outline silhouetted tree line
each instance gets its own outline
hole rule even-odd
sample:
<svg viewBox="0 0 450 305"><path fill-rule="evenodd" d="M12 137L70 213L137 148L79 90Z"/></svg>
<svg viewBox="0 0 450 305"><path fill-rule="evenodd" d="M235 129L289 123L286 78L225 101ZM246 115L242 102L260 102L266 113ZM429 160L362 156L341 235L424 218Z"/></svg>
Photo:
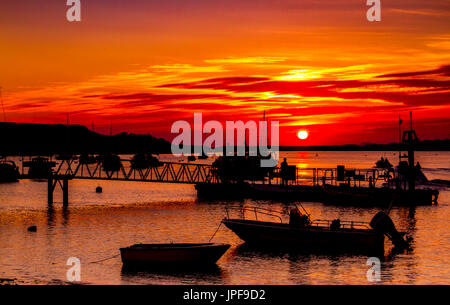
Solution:
<svg viewBox="0 0 450 305"><path fill-rule="evenodd" d="M142 135L123 133L111 136L96 133L81 125L56 125L42 124L20 123L0 123L0 154L5 155L39 154L44 155L66 153L78 154L81 153L113 153L122 154L143 152L148 153L170 153L170 143L163 139L154 137L150 135Z"/></svg>

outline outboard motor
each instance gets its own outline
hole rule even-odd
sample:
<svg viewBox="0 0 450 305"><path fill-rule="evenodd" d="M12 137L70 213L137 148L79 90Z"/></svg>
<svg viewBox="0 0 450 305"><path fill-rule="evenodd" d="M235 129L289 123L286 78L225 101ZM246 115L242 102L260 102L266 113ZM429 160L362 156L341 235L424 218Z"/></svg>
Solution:
<svg viewBox="0 0 450 305"><path fill-rule="evenodd" d="M397 230L391 218L384 212L380 211L373 217L369 225L377 232L384 234L391 240L395 247L403 249L409 249L409 244L404 240L402 236Z"/></svg>

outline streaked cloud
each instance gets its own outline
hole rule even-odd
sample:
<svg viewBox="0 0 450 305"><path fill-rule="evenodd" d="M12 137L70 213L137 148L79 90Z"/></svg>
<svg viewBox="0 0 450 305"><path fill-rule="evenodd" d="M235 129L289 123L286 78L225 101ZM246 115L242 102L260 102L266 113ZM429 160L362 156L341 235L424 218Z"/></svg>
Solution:
<svg viewBox="0 0 450 305"><path fill-rule="evenodd" d="M282 62L286 60L286 58L284 57L265 57L259 56L261 57L254 57L234 58L212 59L208 59L204 61L207 63L215 63L234 64L241 64L239 63L248 64L266 64Z"/></svg>

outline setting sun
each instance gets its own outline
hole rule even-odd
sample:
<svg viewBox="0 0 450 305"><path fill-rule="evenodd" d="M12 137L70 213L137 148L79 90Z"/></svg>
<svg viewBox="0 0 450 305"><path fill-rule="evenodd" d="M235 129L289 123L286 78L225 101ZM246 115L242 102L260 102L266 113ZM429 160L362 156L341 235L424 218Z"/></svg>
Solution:
<svg viewBox="0 0 450 305"><path fill-rule="evenodd" d="M307 138L308 138L308 132L304 130L300 130L297 135L299 139L304 140Z"/></svg>

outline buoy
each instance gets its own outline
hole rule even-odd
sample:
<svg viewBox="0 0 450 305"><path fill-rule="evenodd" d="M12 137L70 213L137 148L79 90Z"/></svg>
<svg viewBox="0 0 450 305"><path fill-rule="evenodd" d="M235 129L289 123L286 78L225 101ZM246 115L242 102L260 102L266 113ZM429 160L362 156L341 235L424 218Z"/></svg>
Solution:
<svg viewBox="0 0 450 305"><path fill-rule="evenodd" d="M101 186L97 186L96 191L96 193L102 193L102 187Z"/></svg>
<svg viewBox="0 0 450 305"><path fill-rule="evenodd" d="M37 231L37 227L35 226L30 226L29 228L28 226L28 231L32 232L36 232Z"/></svg>

